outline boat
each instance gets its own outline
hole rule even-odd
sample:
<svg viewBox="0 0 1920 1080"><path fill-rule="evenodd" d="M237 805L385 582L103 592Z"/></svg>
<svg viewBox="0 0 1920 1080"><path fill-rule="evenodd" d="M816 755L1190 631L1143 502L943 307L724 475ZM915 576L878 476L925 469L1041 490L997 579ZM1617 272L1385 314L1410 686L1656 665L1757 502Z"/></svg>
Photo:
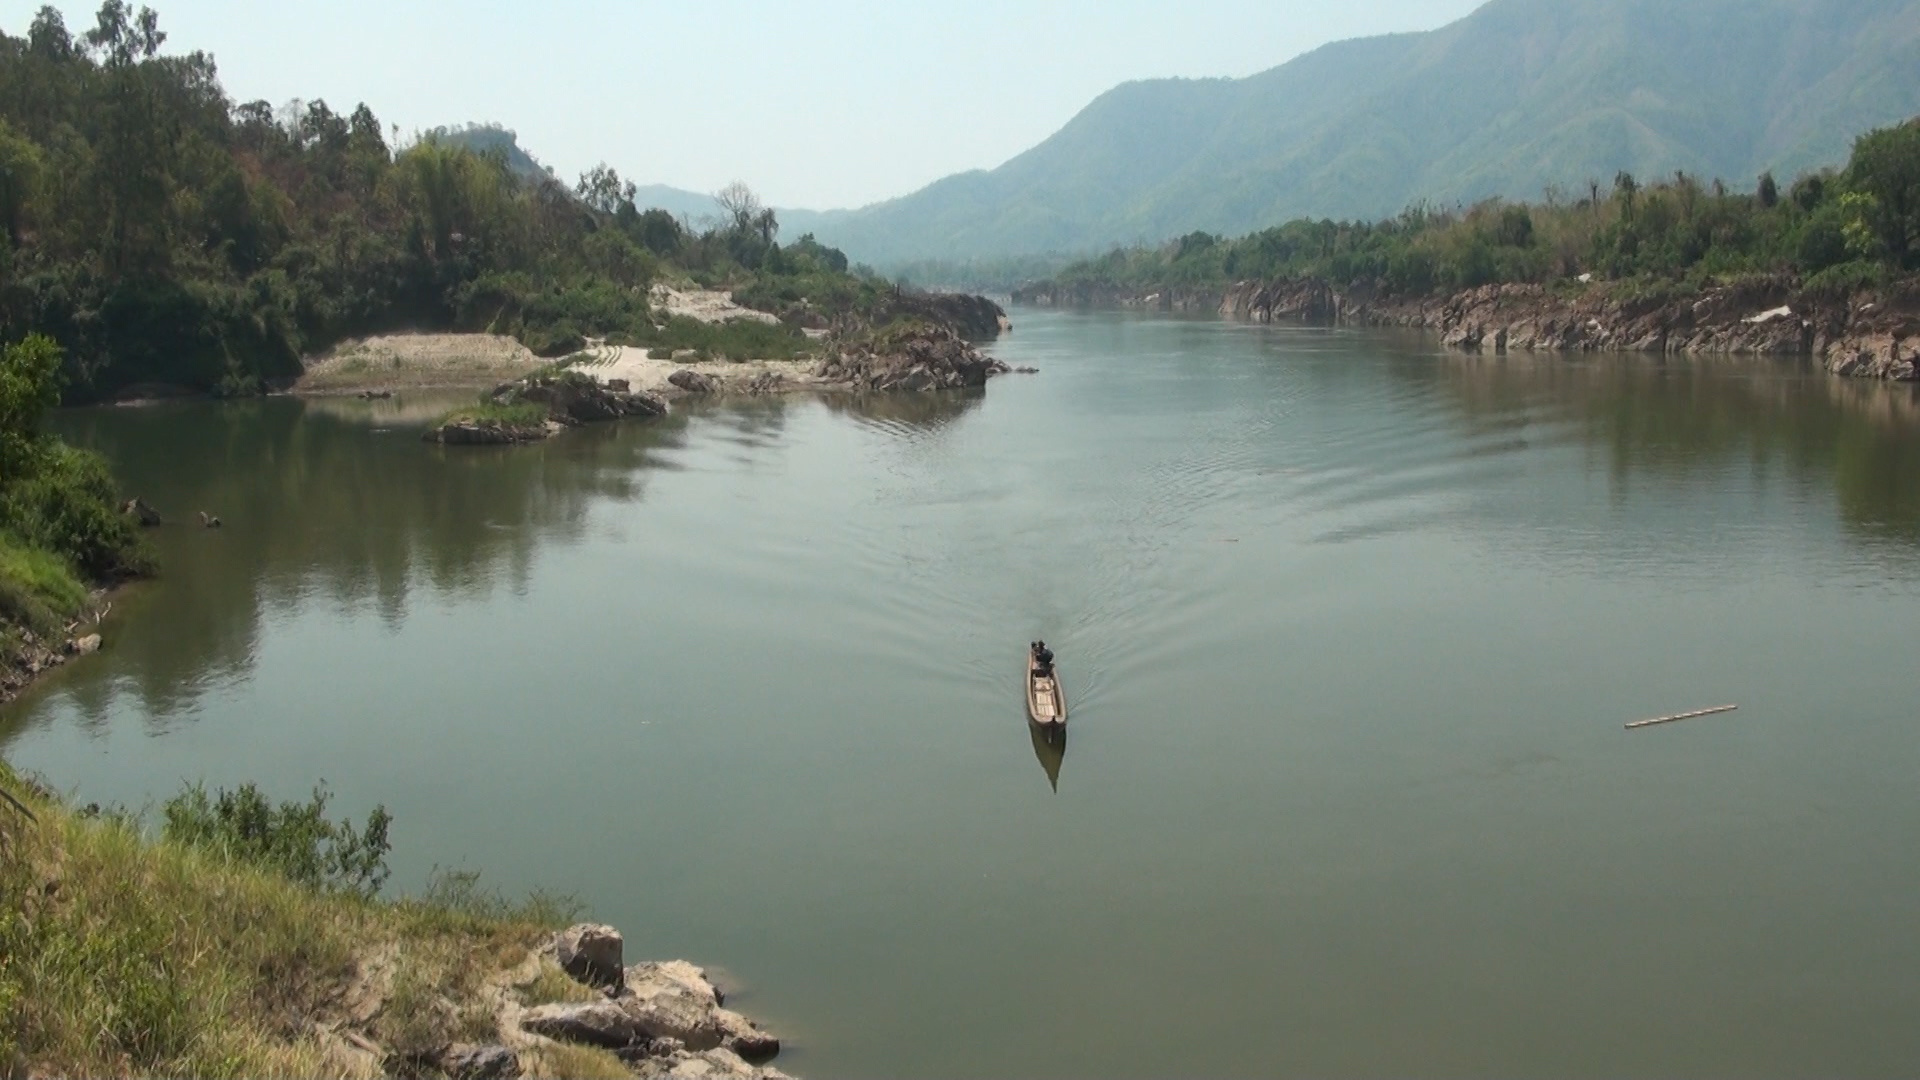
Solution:
<svg viewBox="0 0 1920 1080"><path fill-rule="evenodd" d="M1067 721L1067 708L1055 668L1051 675L1043 675L1035 653L1030 646L1026 667L1027 703L1031 723L1043 728L1063 728Z"/></svg>

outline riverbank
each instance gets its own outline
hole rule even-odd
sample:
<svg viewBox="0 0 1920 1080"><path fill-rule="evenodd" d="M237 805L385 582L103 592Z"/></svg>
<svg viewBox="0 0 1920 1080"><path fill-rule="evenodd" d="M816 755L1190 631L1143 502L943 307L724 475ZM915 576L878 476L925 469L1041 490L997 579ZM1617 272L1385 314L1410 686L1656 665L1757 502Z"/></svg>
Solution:
<svg viewBox="0 0 1920 1080"><path fill-rule="evenodd" d="M478 890L472 877L449 877L425 900L388 902L303 887L273 870L147 835L124 817L70 808L0 765L0 785L17 803L0 802L0 912L0 1066L9 1076L443 1076L473 1080L512 1077L722 1077L775 1080L785 1075L763 1065L779 1052L779 1041L730 1009L702 970L683 962L625 964L619 932L590 924L557 931L569 912L553 901L511 905Z"/></svg>
<svg viewBox="0 0 1920 1080"><path fill-rule="evenodd" d="M1763 355L1807 357L1836 375L1904 381L1920 379L1913 338L1920 337L1920 289L1910 282L1881 289L1834 293L1808 289L1789 276L1751 278L1695 289L1652 290L1591 281L1550 287L1530 284L1490 285L1449 295L1413 298L1385 297L1368 288L1346 290L1317 277L1241 281L1222 288L1158 289L1146 292L1092 287L1029 286L1015 292L1015 302L1044 307L1114 307L1177 312L1212 312L1224 317L1257 322L1294 321L1334 325L1411 328L1435 333L1448 348L1469 352L1635 352L1686 355Z"/></svg>

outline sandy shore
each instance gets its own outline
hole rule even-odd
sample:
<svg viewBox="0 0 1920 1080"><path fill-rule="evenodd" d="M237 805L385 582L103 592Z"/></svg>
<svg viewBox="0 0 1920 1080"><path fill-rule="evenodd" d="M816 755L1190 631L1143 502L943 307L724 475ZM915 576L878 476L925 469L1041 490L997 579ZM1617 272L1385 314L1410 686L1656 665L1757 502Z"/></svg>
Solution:
<svg viewBox="0 0 1920 1080"><path fill-rule="evenodd" d="M586 373L602 383L612 380L626 380L632 390L671 396L680 392L667 381L674 372L689 370L735 386L769 374L780 376L782 390L826 389L842 386L814 375L816 360L705 361L652 359L645 348L603 346L593 351L593 357L571 365L570 369Z"/></svg>
<svg viewBox="0 0 1920 1080"><path fill-rule="evenodd" d="M483 387L522 377L545 363L515 339L497 335L475 334L397 334L348 341L307 362L307 370L293 388L296 393L316 394L349 393L370 390Z"/></svg>

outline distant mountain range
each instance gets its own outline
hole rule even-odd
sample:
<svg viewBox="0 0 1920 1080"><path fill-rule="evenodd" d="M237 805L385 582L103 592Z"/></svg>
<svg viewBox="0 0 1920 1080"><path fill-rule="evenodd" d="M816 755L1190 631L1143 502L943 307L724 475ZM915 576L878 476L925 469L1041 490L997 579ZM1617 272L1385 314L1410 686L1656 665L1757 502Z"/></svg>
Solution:
<svg viewBox="0 0 1920 1080"><path fill-rule="evenodd" d="M1338 42L1246 79L1156 80L1123 84L1098 98L1055 135L996 169L952 175L910 195L856 210L780 211L783 237L811 232L858 260L886 267L916 260L964 260L1096 250L1118 244L1154 243L1195 230L1237 235L1297 217L1381 218L1423 201L1446 205L1494 197L1538 199L1551 184L1573 196L1625 169L1645 178L1679 171L1747 187L1766 169L1782 178L1844 161L1855 135L1920 113L1920 0L1496 0L1441 30ZM711 196L650 186L638 201L697 219L713 213Z"/></svg>
<svg viewBox="0 0 1920 1080"><path fill-rule="evenodd" d="M1920 113L1920 0L1494 0L1465 19L1437 30L1331 44L1268 72L1237 80L1159 80L1125 84L1098 98L1054 136L996 169L955 175L898 200L795 220L859 259L885 266L916 258L983 258L1156 242L1194 230L1240 234L1297 217L1385 217L1418 202L1471 202L1492 196L1538 199L1550 184L1572 193L1624 170L1646 177L1686 172L1749 187L1764 169L1789 176L1845 160L1855 135Z"/></svg>

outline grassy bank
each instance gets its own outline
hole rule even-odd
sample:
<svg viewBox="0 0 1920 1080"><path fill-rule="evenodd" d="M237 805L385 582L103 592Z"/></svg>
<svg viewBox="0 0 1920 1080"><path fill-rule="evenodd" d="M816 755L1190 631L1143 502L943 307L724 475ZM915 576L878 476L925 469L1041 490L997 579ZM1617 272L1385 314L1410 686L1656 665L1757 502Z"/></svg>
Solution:
<svg viewBox="0 0 1920 1080"><path fill-rule="evenodd" d="M498 1042L501 1004L578 999L585 991L554 968L528 968L529 952L574 913L569 904L543 899L513 905L480 889L472 876L443 876L423 900L380 901L366 893L385 848L380 814L359 831L323 819L324 801L272 805L243 793L189 793L171 804L159 834L128 817L75 811L0 765L0 787L18 798L25 811L0 801L0 1072L64 1076L373 1076L453 1042ZM521 1053L528 1076L626 1076L617 1058L596 1051L553 1046Z"/></svg>
<svg viewBox="0 0 1920 1080"><path fill-rule="evenodd" d="M101 457L69 447L43 430L46 413L58 400L61 350L48 338L33 336L0 349L0 701L62 651L69 628L87 620L92 589L153 571L153 560L134 525L117 510L114 480Z"/></svg>

